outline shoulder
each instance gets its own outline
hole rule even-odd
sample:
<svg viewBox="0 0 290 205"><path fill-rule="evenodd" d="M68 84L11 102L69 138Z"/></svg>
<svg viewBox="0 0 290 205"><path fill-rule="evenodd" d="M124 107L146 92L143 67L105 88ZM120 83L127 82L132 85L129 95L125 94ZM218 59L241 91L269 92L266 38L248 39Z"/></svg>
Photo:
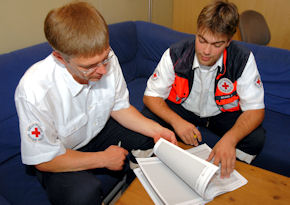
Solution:
<svg viewBox="0 0 290 205"><path fill-rule="evenodd" d="M43 60L36 63L29 68L25 73L21 79L17 87L16 94L15 92L15 97L25 97L27 101L33 102L36 103L37 99L42 99L53 84L54 81L53 76L55 67L57 66L55 61L51 55L49 56Z"/></svg>
<svg viewBox="0 0 290 205"><path fill-rule="evenodd" d="M249 60L251 52L248 48L242 45L238 42L233 40L227 48L227 67L231 68L231 72L235 72L237 75L238 78L241 75Z"/></svg>
<svg viewBox="0 0 290 205"><path fill-rule="evenodd" d="M194 50L195 44L195 36L191 36L193 37L186 38L178 42L177 42L170 46L170 53L171 57L173 55L181 56L186 50L191 49L189 50Z"/></svg>
<svg viewBox="0 0 290 205"><path fill-rule="evenodd" d="M236 41L232 41L228 47L227 49L228 55L229 56L231 56L233 58L246 58L246 60L249 56L251 52L250 49L249 49L238 42Z"/></svg>

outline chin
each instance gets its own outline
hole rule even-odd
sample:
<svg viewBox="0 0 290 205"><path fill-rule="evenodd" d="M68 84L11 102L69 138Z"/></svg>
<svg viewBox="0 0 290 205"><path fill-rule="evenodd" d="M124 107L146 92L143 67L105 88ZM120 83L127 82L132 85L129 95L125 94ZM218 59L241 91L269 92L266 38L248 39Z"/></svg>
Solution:
<svg viewBox="0 0 290 205"><path fill-rule="evenodd" d="M102 77L97 77L89 79L89 81L93 81L94 82L101 80Z"/></svg>
<svg viewBox="0 0 290 205"><path fill-rule="evenodd" d="M94 82L96 82L100 80L101 79L92 78L94 79L89 79L89 81Z"/></svg>
<svg viewBox="0 0 290 205"><path fill-rule="evenodd" d="M202 61L201 59L200 63L201 65L206 66L212 66L216 63L211 61L213 60L206 61Z"/></svg>

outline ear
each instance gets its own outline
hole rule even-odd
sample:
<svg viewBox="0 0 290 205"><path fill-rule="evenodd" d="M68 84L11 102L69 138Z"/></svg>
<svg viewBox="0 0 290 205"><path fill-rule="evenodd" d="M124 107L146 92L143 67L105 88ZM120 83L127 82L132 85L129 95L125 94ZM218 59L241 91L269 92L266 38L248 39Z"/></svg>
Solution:
<svg viewBox="0 0 290 205"><path fill-rule="evenodd" d="M64 65L66 65L66 62L62 55L57 51L53 51L52 53L55 58L61 63Z"/></svg>

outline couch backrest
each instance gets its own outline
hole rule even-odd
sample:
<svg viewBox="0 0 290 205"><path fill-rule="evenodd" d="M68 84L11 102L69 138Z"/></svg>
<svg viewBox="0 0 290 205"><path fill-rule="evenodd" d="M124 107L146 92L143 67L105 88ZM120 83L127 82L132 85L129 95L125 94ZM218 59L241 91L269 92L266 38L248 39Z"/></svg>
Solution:
<svg viewBox="0 0 290 205"><path fill-rule="evenodd" d="M175 42L179 41L186 37L192 36L193 35L175 31L166 27L142 21L138 21L134 22L123 22L109 25L110 39L110 44L113 49L118 57L120 64L121 64L123 73L128 84L130 82L136 78L149 78L155 68L160 60L161 56L168 47Z"/></svg>
<svg viewBox="0 0 290 205"><path fill-rule="evenodd" d="M138 46L137 59L139 62L137 72L137 77L144 77L148 78L153 72L161 58L166 49L168 49L172 44L190 36L193 34L188 34L175 31L166 27L151 23L142 21L137 21L136 24L137 36Z"/></svg>
<svg viewBox="0 0 290 205"><path fill-rule="evenodd" d="M115 53L118 57L119 62L122 66L122 68L123 74L127 83L131 81L135 78L136 74L136 60L135 60L137 49L138 51L137 43L136 26L134 22L121 22L123 23L118 23L109 25L110 40L110 44Z"/></svg>
<svg viewBox="0 0 290 205"><path fill-rule="evenodd" d="M0 116L0 163L16 154L20 153L20 140L18 123L18 119L15 107L14 98L14 93L20 79L24 73L27 69L29 67L36 62L46 57L51 51L50 47L47 43L43 43L34 46L22 49L9 53L0 55L0 84L1 82L0 91L0 109L1 107Z"/></svg>
<svg viewBox="0 0 290 205"><path fill-rule="evenodd" d="M239 42L249 48L253 53L255 57L256 61L261 77L264 86L265 94L265 105L267 109L277 112L285 114L290 115L290 50L283 49L258 45L241 42Z"/></svg>

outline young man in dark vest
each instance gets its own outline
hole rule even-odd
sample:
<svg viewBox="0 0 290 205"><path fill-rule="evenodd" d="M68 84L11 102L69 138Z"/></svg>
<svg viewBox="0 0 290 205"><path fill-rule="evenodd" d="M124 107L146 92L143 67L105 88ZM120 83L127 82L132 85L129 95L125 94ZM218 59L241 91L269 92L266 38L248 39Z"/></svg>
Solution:
<svg viewBox="0 0 290 205"><path fill-rule="evenodd" d="M197 127L205 126L220 137L208 158L217 165L221 164L221 177L229 177L235 166L236 157L241 160L250 163L262 149L265 138L264 130L261 125L264 118L264 91L253 53L244 47L231 40L236 30L239 20L239 16L236 6L229 2L217 1L203 8L198 18L197 25L197 33L195 38L186 39L173 45L165 51L155 71L148 81L144 97L145 106L143 114L174 130L178 137L185 143L197 146L202 140L202 136Z"/></svg>

